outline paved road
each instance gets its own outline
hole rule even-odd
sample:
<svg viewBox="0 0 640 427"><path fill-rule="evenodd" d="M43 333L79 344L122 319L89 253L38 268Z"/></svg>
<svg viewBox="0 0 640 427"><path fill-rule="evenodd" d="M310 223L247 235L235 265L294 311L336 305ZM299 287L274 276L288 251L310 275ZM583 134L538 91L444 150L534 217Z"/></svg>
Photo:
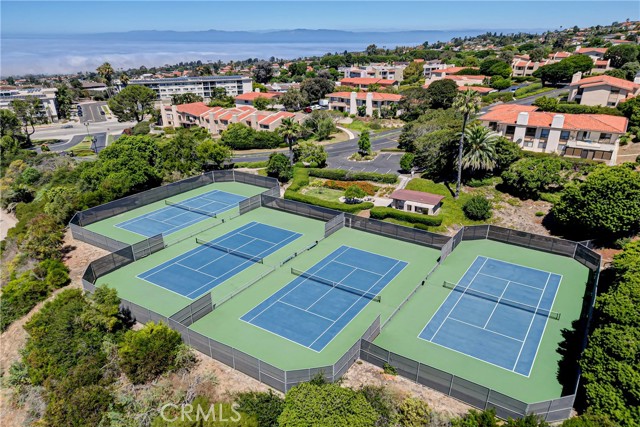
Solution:
<svg viewBox="0 0 640 427"><path fill-rule="evenodd" d="M73 136L68 142L59 144L55 144L49 145L50 151L55 152L60 152L68 150L72 148L82 142L87 135L85 134ZM104 149L107 145L107 133L105 132L92 134L90 135L96 138L95 147L98 153ZM40 148L36 146L36 151L40 153Z"/></svg>
<svg viewBox="0 0 640 427"><path fill-rule="evenodd" d="M106 116L101 114L103 105L106 105L106 102L89 102L80 104L84 115L80 119L81 122L97 123L106 121Z"/></svg>
<svg viewBox="0 0 640 427"><path fill-rule="evenodd" d="M84 135L86 136L87 132L87 128L81 123L73 123L74 128L67 128L63 129L61 124L52 125L44 127L38 127L32 137L32 139L56 139L69 140L75 136ZM135 122L125 122L121 123L112 121L104 121L106 122L90 123L89 128L89 133L93 134L105 132L112 133L119 133L121 132L126 128L134 127Z"/></svg>
<svg viewBox="0 0 640 427"><path fill-rule="evenodd" d="M328 162L329 167L338 167L346 169L365 171L374 171L382 173L389 171L396 173L399 168L399 160L402 153L381 153L374 161L368 162L356 162L346 160L349 156L357 151L357 137L349 140L325 146L328 156ZM394 129L375 134L371 136L372 150L377 151L383 148L393 148L397 147L397 139L402 129ZM254 162L267 160L269 156L270 152L248 155L240 155L233 158L234 162Z"/></svg>
<svg viewBox="0 0 640 427"><path fill-rule="evenodd" d="M545 92L528 97L508 102L507 104L524 105L532 105L535 100L539 98L544 96L549 97L556 97L562 93L568 90L565 86L562 88L554 89L550 91ZM494 105L484 107L480 110L480 114L486 113Z"/></svg>

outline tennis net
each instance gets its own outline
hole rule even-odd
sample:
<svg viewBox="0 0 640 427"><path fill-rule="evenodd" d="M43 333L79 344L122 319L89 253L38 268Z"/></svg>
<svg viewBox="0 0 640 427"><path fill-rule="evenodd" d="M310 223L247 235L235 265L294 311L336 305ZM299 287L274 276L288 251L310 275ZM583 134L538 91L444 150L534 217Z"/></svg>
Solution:
<svg viewBox="0 0 640 427"><path fill-rule="evenodd" d="M192 207L182 204L168 200L165 200L165 204L174 207L185 210L191 212L197 213L203 215L209 216L215 218L217 217L216 212L209 211L202 209Z"/></svg>
<svg viewBox="0 0 640 427"><path fill-rule="evenodd" d="M291 273L298 276L311 280L315 282L327 285L359 296L364 297L377 302L381 302L381 298L379 295L365 291L346 285L317 276L310 273L306 272L293 268L291 268Z"/></svg>
<svg viewBox="0 0 640 427"><path fill-rule="evenodd" d="M256 263L263 263L263 257L258 256L249 254L230 248L226 247L210 242L196 238L196 242L201 245L205 246L236 256L244 258Z"/></svg>
<svg viewBox="0 0 640 427"><path fill-rule="evenodd" d="M444 280L444 287L459 292L480 298L490 301L509 306L533 313L548 317L556 320L560 320L560 313L511 300L499 297L480 291L459 285Z"/></svg>

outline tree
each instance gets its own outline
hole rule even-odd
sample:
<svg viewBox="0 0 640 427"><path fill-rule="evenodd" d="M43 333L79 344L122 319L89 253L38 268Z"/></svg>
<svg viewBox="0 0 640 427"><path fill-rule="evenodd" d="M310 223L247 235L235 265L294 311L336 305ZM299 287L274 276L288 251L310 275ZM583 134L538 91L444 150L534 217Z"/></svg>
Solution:
<svg viewBox="0 0 640 427"><path fill-rule="evenodd" d="M350 185L345 191L345 195L344 195L346 203L357 203L365 197L366 193L359 186L355 185Z"/></svg>
<svg viewBox="0 0 640 427"><path fill-rule="evenodd" d="M620 68L624 65L629 62L633 62L638 60L638 48L633 44L624 44L610 47L602 58L611 60L611 66L615 68Z"/></svg>
<svg viewBox="0 0 640 427"><path fill-rule="evenodd" d="M281 182L287 182L292 178L293 174L293 169L290 162L289 158L281 153L272 153L269 158L267 166L267 172L268 176L275 177Z"/></svg>
<svg viewBox="0 0 640 427"><path fill-rule="evenodd" d="M64 224L72 217L75 212L79 208L78 203L80 198L80 194L76 187L72 186L55 186L46 190L45 195L46 204L44 208L44 212L52 217L57 221Z"/></svg>
<svg viewBox="0 0 640 427"><path fill-rule="evenodd" d="M432 412L427 403L416 398L409 397L404 399L398 408L398 425L405 427L421 427L429 425L431 420Z"/></svg>
<svg viewBox="0 0 640 427"><path fill-rule="evenodd" d="M491 205L489 201L483 196L479 195L475 195L465 202L463 206L463 211L466 217L472 220L485 220L491 217Z"/></svg>
<svg viewBox="0 0 640 427"><path fill-rule="evenodd" d="M144 116L153 112L153 105L156 99L156 93L151 89L144 86L136 85L131 85L126 87L116 95L108 101L109 107L113 114L117 117L119 122L122 122L134 120L140 122L144 120Z"/></svg>
<svg viewBox="0 0 640 427"><path fill-rule="evenodd" d="M498 137L495 144L495 155L496 165L495 170L500 171L506 170L510 165L522 157L522 150L519 145L504 137Z"/></svg>
<svg viewBox="0 0 640 427"><path fill-rule="evenodd" d="M506 79L502 77L499 75L494 75L496 76L492 76L490 80L490 84L491 88L498 90L503 90L508 88L512 85L512 81L510 79Z"/></svg>
<svg viewBox="0 0 640 427"><path fill-rule="evenodd" d="M307 66L306 62L300 61L301 62L296 62L289 65L288 72L289 72L291 76L304 76L307 70Z"/></svg>
<svg viewBox="0 0 640 427"><path fill-rule="evenodd" d="M312 142L300 142L294 149L294 162L302 162L306 164L311 164L316 165L313 167L323 167L326 165L327 155L326 151L323 146Z"/></svg>
<svg viewBox="0 0 640 427"><path fill-rule="evenodd" d="M114 71L110 63L106 62L105 62L96 69L97 73L104 79L107 86L111 86Z"/></svg>
<svg viewBox="0 0 640 427"><path fill-rule="evenodd" d="M467 121L480 110L480 96L476 91L470 90L466 90L457 95L453 104L453 107L460 112L463 116L462 130L460 136L458 152L458 173L455 196L456 200L459 196L462 177L464 143L464 141Z"/></svg>
<svg viewBox="0 0 640 427"><path fill-rule="evenodd" d="M304 105L308 104L308 101L304 94L299 90L295 89L290 89L285 93L281 96L280 101L288 111L297 111L303 108Z"/></svg>
<svg viewBox="0 0 640 427"><path fill-rule="evenodd" d="M203 163L199 157L197 151L197 146L210 137L204 128L197 128L195 129L179 129L171 139L165 140L159 145L160 151L160 155L165 176L177 172L184 176L189 176L201 171Z"/></svg>
<svg viewBox="0 0 640 427"><path fill-rule="evenodd" d="M473 409L468 412L464 417L457 419L453 419L451 423L452 427L498 427L498 426L495 414L495 409L492 408L484 411L478 411Z"/></svg>
<svg viewBox="0 0 640 427"><path fill-rule="evenodd" d="M505 186L513 193L518 196L535 199L539 198L541 192L547 191L553 187L559 187L562 181L561 171L567 166L566 162L558 158L550 157L548 158L523 158L515 162L506 170L501 175Z"/></svg>
<svg viewBox="0 0 640 427"><path fill-rule="evenodd" d="M626 100L625 102L618 104L617 108L629 119L629 127L635 127L640 126L640 97L636 97Z"/></svg>
<svg viewBox="0 0 640 427"><path fill-rule="evenodd" d="M288 145L289 149L289 155L290 163L293 164L293 146L295 143L301 132L301 125L292 118L283 119L279 128L279 132L284 139L284 142Z"/></svg>
<svg viewBox="0 0 640 427"><path fill-rule="evenodd" d="M547 53L545 49L541 47L537 47L529 51L529 57L531 61L535 62L539 62L543 60L547 55Z"/></svg>
<svg viewBox="0 0 640 427"><path fill-rule="evenodd" d="M422 78L424 74L423 63L419 62L412 62L403 70L403 84L410 84L418 82Z"/></svg>
<svg viewBox="0 0 640 427"><path fill-rule="evenodd" d="M448 79L443 79L432 82L426 90L430 100L431 108L437 109L438 108L446 109L450 108L459 92L457 84L453 81Z"/></svg>
<svg viewBox="0 0 640 427"><path fill-rule="evenodd" d="M619 426L606 415L595 415L590 413L586 413L577 417L570 418L566 420L562 423L561 427L617 427Z"/></svg>
<svg viewBox="0 0 640 427"><path fill-rule="evenodd" d="M358 141L358 151L361 155L365 156L370 154L371 152L371 145L370 136L369 132L365 130L361 134Z"/></svg>
<svg viewBox="0 0 640 427"><path fill-rule="evenodd" d="M511 76L512 70L511 66L507 63L502 61L498 61L491 66L488 71L486 75L493 76L500 76L505 79L507 79Z"/></svg>
<svg viewBox="0 0 640 427"><path fill-rule="evenodd" d="M70 118L70 113L71 107L73 103L74 98L74 94L70 88L65 84L59 84L55 86L57 90L56 95L56 101L58 108L58 113L60 118L66 119Z"/></svg>
<svg viewBox="0 0 640 427"><path fill-rule="evenodd" d="M221 169L225 163L231 160L232 154L232 150L226 146L209 139L208 139L200 143L196 148L196 153L203 169L208 165L212 165L214 169Z"/></svg>
<svg viewBox="0 0 640 427"><path fill-rule="evenodd" d="M23 129L23 133L26 137L27 145L31 146L31 136L35 131L35 125L46 120L42 106L42 105L39 99L28 95L25 99L16 99L11 101L11 105L14 112L18 119L21 121Z"/></svg>
<svg viewBox="0 0 640 427"><path fill-rule="evenodd" d="M126 73L122 73L119 79L121 83L125 88L128 85L130 78Z"/></svg>
<svg viewBox="0 0 640 427"><path fill-rule="evenodd" d="M571 79L576 72L580 72L584 73L590 71L593 67L593 61L589 56L581 54L576 54L564 59L559 62L543 66L534 71L533 76L541 79L543 85L549 83L554 85Z"/></svg>
<svg viewBox="0 0 640 427"><path fill-rule="evenodd" d="M253 106L258 110L266 110L269 106L271 104L271 100L270 100L265 97L257 97L253 102Z"/></svg>
<svg viewBox="0 0 640 427"><path fill-rule="evenodd" d="M636 61L631 61L633 62L628 62L623 65L620 69L624 74L623 78L628 80L633 81L635 77L640 71L640 62Z"/></svg>
<svg viewBox="0 0 640 427"><path fill-rule="evenodd" d="M626 235L637 231L640 227L640 172L635 171L631 165L610 166L601 166L588 175L584 181L566 188L559 201L553 208L554 217L563 225L574 228L584 234L610 238L617 235Z"/></svg>
<svg viewBox="0 0 640 427"><path fill-rule="evenodd" d="M315 103L324 98L326 94L333 92L335 85L333 81L324 78L318 77L310 78L303 80L300 86L300 90L309 103Z"/></svg>
<svg viewBox="0 0 640 427"><path fill-rule="evenodd" d="M188 103L203 102L203 97L193 93L184 93L180 94L172 95L171 100L173 105L190 104Z"/></svg>
<svg viewBox="0 0 640 427"><path fill-rule="evenodd" d="M163 373L177 368L176 358L180 350L182 343L180 334L162 323L149 322L137 331L131 330L126 332L118 348L119 364L122 370L134 384L141 384L154 379Z"/></svg>
<svg viewBox="0 0 640 427"><path fill-rule="evenodd" d="M18 135L20 131L21 126L20 121L16 114L12 110L6 109L0 109L0 137Z"/></svg>
<svg viewBox="0 0 640 427"><path fill-rule="evenodd" d="M255 418L259 426L274 427L278 426L278 419L284 408L284 399L275 394L271 389L267 392L249 392L241 393L237 396L236 401L239 411Z"/></svg>
<svg viewBox="0 0 640 427"><path fill-rule="evenodd" d="M414 164L415 156L413 153L406 153L401 157L400 162L400 167L402 171L406 172L410 172L413 168Z"/></svg>
<svg viewBox="0 0 640 427"><path fill-rule="evenodd" d="M462 167L473 171L484 170L493 170L496 165L496 142L500 135L479 124L476 124L467 128L465 132L466 145L464 147L464 153L462 159Z"/></svg>
<svg viewBox="0 0 640 427"><path fill-rule="evenodd" d="M61 256L61 250L63 243L63 237L62 226L52 217L46 214L39 214L28 222L26 234L21 244L21 250L30 257L38 260L53 259L59 259Z"/></svg>
<svg viewBox="0 0 640 427"><path fill-rule="evenodd" d="M402 112L402 119L408 122L411 122L427 111L431 105L431 97L428 90L421 87L416 88L412 88L402 91L401 94L403 97L399 102L398 107Z"/></svg>
<svg viewBox="0 0 640 427"><path fill-rule="evenodd" d="M289 390L286 396L283 412L278 419L279 427L316 426L349 427L371 427L378 418L376 412L366 400L362 394L348 388L343 388L336 384L329 384L317 385L309 383L303 383Z"/></svg>
<svg viewBox="0 0 640 427"><path fill-rule="evenodd" d="M273 68L270 62L262 61L255 64L252 72L254 79L257 83L263 84L269 82L273 76Z"/></svg>

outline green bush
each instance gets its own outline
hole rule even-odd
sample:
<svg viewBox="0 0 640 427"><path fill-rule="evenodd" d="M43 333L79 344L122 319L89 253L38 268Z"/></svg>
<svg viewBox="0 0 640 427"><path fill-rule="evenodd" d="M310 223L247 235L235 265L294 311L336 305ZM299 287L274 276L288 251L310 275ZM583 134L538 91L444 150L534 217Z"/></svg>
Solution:
<svg viewBox="0 0 640 427"><path fill-rule="evenodd" d="M440 226L442 222L442 218L439 216L429 216L427 215L403 211L392 208L384 207L373 207L370 212L370 218L382 220L387 218L391 218L412 223L417 223L429 226Z"/></svg>
<svg viewBox="0 0 640 427"><path fill-rule="evenodd" d="M400 162L400 166L403 172L410 172L413 167L415 158L415 155L412 153L406 153L401 157Z"/></svg>
<svg viewBox="0 0 640 427"><path fill-rule="evenodd" d="M288 189L293 192L297 192L301 190L305 186L309 185L309 174L307 169L303 168L294 168L292 181Z"/></svg>
<svg viewBox="0 0 640 427"><path fill-rule="evenodd" d="M175 128L171 126L168 126L163 128L164 133L168 135L177 133Z"/></svg>
<svg viewBox="0 0 640 427"><path fill-rule="evenodd" d="M150 133L150 126L149 122L145 121L143 121L138 123L133 127L132 132L133 135L146 135Z"/></svg>
<svg viewBox="0 0 640 427"><path fill-rule="evenodd" d="M345 191L344 196L348 204L355 204L359 200L363 199L367 194L359 186L355 185L350 185Z"/></svg>
<svg viewBox="0 0 640 427"><path fill-rule="evenodd" d="M309 174L311 176L328 179L346 181L369 181L393 184L397 182L397 176L393 174L383 174L371 172L353 172L341 169L328 169L308 168Z"/></svg>
<svg viewBox="0 0 640 427"><path fill-rule="evenodd" d="M293 174L293 169L287 156L281 153L272 153L269 158L267 166L267 175L276 178L281 182L288 182L292 178Z"/></svg>
<svg viewBox="0 0 640 427"><path fill-rule="evenodd" d="M284 198L314 205L351 213L356 213L362 210L370 209L374 207L374 204L370 202L366 202L355 204L347 204L323 200L315 197L305 195L289 189L284 193Z"/></svg>
<svg viewBox="0 0 640 427"><path fill-rule="evenodd" d="M536 211L535 214L536 217L542 217L546 214L542 211Z"/></svg>
<svg viewBox="0 0 640 427"><path fill-rule="evenodd" d="M385 374L392 375L397 375L397 369L392 365L388 363L384 363L383 367L383 371Z"/></svg>
<svg viewBox="0 0 640 427"><path fill-rule="evenodd" d="M255 162L240 162L234 163L233 167L236 168L251 168L249 169L266 168L268 165L268 161L259 161Z"/></svg>
<svg viewBox="0 0 640 427"><path fill-rule="evenodd" d="M470 198L463 206L463 211L465 215L468 219L475 220L485 220L491 217L491 205L489 201L484 197L480 195L477 195Z"/></svg>
<svg viewBox="0 0 640 427"><path fill-rule="evenodd" d="M482 103L489 104L500 101L503 102L509 102L514 100L513 92L495 92L482 96Z"/></svg>
<svg viewBox="0 0 640 427"><path fill-rule="evenodd" d="M241 393L236 397L235 401L238 405L238 410L243 413L255 418L259 426L278 426L277 420L284 408L284 400L270 390L267 392L249 392Z"/></svg>

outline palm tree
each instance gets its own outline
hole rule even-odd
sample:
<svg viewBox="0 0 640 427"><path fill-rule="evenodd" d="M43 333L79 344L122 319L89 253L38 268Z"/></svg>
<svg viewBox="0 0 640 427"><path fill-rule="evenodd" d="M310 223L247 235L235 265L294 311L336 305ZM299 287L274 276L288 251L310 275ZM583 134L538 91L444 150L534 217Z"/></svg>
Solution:
<svg viewBox="0 0 640 427"><path fill-rule="evenodd" d="M460 138L458 154L458 172L455 195L456 200L459 196L462 176L462 166L463 150L466 125L470 117L479 111L480 107L480 96L476 91L469 89L458 94L453 103L453 107L463 114L463 124Z"/></svg>
<svg viewBox="0 0 640 427"><path fill-rule="evenodd" d="M127 86L130 79L128 75L126 73L122 73L120 77L120 81L122 85L126 87Z"/></svg>
<svg viewBox="0 0 640 427"><path fill-rule="evenodd" d="M286 118L282 120L280 128L280 132L284 139L285 143L287 143L289 148L289 155L290 163L293 164L293 145L301 132L301 125L291 118Z"/></svg>
<svg viewBox="0 0 640 427"><path fill-rule="evenodd" d="M110 63L106 62L100 66L96 69L97 73L106 81L108 87L109 85L110 87L114 71Z"/></svg>
<svg viewBox="0 0 640 427"><path fill-rule="evenodd" d="M464 148L464 153L462 161L462 167L473 171L480 170L492 170L496 165L496 145L499 135L482 125L477 124L467 128L465 131L466 144Z"/></svg>

